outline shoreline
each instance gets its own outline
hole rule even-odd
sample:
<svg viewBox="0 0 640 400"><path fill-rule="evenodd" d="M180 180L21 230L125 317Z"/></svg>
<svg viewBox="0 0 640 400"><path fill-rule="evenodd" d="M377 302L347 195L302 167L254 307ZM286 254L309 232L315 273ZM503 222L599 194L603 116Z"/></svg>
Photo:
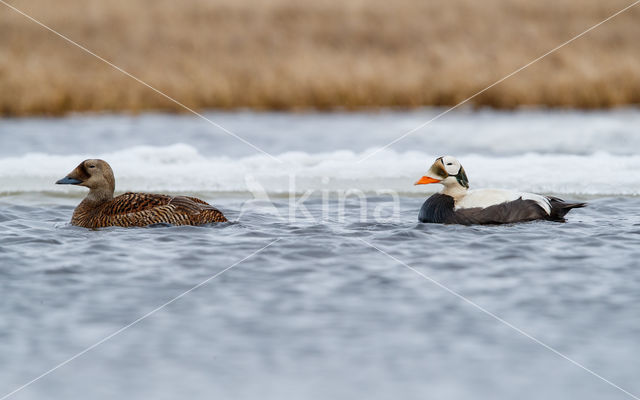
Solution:
<svg viewBox="0 0 640 400"><path fill-rule="evenodd" d="M437 114L454 106L421 105L414 107L388 107L384 106L349 109L341 107L323 109L309 108L275 109L255 109L243 107L225 109L221 108L208 108L193 110L200 114L205 115L223 114L228 115L240 115L244 114L263 115L275 114L304 116L309 115L354 115L363 114L376 115L400 113L410 114L414 113L431 112ZM190 116L198 118L196 114L182 108L169 110L150 108L137 110L122 109L110 110L71 110L56 114L52 114L0 115L0 119L9 120L34 119L85 118L100 117L118 117L167 116ZM604 107L585 108L573 107L554 107L546 105L523 105L507 108L498 108L487 106L477 106L466 104L450 111L454 113L477 113L490 112L513 113L543 113L582 112L586 113L597 112L637 112L640 108L640 103L630 103Z"/></svg>

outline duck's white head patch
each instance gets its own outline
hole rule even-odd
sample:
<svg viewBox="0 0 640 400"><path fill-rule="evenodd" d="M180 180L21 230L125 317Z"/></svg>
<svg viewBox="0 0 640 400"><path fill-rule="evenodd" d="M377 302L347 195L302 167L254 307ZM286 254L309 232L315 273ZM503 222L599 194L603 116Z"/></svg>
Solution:
<svg viewBox="0 0 640 400"><path fill-rule="evenodd" d="M449 175L456 176L460 171L462 167L460 163L455 157L451 156L443 156L442 158L441 156L441 161L445 170Z"/></svg>

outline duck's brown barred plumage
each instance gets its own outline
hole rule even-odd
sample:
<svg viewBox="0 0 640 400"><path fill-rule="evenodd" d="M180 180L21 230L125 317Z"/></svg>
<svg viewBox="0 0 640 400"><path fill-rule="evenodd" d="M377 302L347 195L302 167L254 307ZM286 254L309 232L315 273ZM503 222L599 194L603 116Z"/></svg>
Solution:
<svg viewBox="0 0 640 400"><path fill-rule="evenodd" d="M120 226L124 227L143 226L160 223L166 223L176 225L199 225L216 222L227 222L226 218L218 209L199 199L183 196L172 197L167 195L140 193L126 193L97 206L83 202L75 209L71 222L74 225L90 228L97 228L111 226Z"/></svg>
<svg viewBox="0 0 640 400"><path fill-rule="evenodd" d="M216 208L202 200L192 197L142 193L127 193L113 198L115 184L112 171L108 164L101 160L87 160L82 163L71 173L56 183L82 185L90 188L89 194L75 209L71 222L74 225L90 228L98 228L110 226L116 226L129 227L165 223L176 225L198 225L216 222L227 222L225 216Z"/></svg>

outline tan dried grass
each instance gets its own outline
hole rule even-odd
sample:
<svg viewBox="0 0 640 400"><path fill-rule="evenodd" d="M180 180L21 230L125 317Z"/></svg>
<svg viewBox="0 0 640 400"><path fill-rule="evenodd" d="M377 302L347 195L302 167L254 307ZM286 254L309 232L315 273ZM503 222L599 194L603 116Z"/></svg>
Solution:
<svg viewBox="0 0 640 400"><path fill-rule="evenodd" d="M482 0L328 0L303 2L294 0L189 0L185 2L129 0L12 0L15 6L192 108L312 109L399 107L455 104L629 4L630 0ZM180 107L0 4L0 113L6 115L59 114L71 111L137 111L149 109L182 111ZM594 108L640 103L640 6L637 6L473 100L473 105L508 108L524 105Z"/></svg>

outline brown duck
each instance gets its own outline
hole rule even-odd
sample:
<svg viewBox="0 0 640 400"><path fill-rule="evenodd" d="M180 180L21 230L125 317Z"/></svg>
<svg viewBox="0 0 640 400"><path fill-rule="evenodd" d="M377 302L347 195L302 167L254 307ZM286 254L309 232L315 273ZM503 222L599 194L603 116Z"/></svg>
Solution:
<svg viewBox="0 0 640 400"><path fill-rule="evenodd" d="M140 193L126 193L114 198L115 181L112 169L107 162L97 159L90 159L82 162L70 173L64 178L58 180L55 184L70 184L89 187L90 191L86 197L75 209L71 221L73 225L89 228L98 228L110 226L120 226L125 227L144 226L160 223L166 223L176 225L198 225L216 222L227 222L226 218L219 210L202 200L193 197Z"/></svg>

